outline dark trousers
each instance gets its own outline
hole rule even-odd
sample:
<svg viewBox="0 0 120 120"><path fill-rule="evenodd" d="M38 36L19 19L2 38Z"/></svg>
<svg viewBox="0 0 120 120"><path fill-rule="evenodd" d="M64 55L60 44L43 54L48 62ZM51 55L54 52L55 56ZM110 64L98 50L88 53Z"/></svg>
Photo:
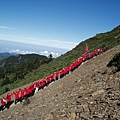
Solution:
<svg viewBox="0 0 120 120"><path fill-rule="evenodd" d="M15 104L16 104L20 101L20 97L19 99L15 99Z"/></svg>
<svg viewBox="0 0 120 120"><path fill-rule="evenodd" d="M0 107L0 111L3 111L5 108L5 106L1 105Z"/></svg>

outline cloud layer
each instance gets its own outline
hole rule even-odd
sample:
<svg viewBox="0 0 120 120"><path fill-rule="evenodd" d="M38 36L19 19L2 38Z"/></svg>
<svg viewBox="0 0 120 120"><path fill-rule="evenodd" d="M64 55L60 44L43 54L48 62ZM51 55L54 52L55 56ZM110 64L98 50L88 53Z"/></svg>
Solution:
<svg viewBox="0 0 120 120"><path fill-rule="evenodd" d="M76 42L66 41L58 40L46 39L42 39L30 37L19 36L11 35L4 34L0 34L0 39L3 40L8 40L9 41L22 43L29 44L38 45L52 47L65 49L70 50L75 47L78 43Z"/></svg>
<svg viewBox="0 0 120 120"><path fill-rule="evenodd" d="M41 51L40 54L43 55L47 56L48 57L51 53L54 58L55 58L59 56L59 53L49 52L46 50L45 51Z"/></svg>
<svg viewBox="0 0 120 120"><path fill-rule="evenodd" d="M15 28L4 26L0 26L0 29L17 29Z"/></svg>
<svg viewBox="0 0 120 120"><path fill-rule="evenodd" d="M48 57L51 53L54 58L55 58L59 56L59 53L52 52L46 51L48 50L42 51L39 52L41 53L37 53L33 51L26 51L17 49L14 49L10 50L10 53L25 54L34 54L32 53L37 54L43 55Z"/></svg>

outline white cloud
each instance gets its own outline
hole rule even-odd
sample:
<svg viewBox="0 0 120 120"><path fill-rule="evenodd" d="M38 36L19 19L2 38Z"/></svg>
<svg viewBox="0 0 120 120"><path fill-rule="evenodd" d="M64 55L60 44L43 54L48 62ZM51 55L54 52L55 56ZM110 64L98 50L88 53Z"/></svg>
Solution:
<svg viewBox="0 0 120 120"><path fill-rule="evenodd" d="M65 41L59 40L45 39L40 39L31 37L17 36L2 34L0 34L0 39L5 40L9 40L10 41L23 43L37 45L45 46L50 47L60 48L70 50L75 47L78 43L76 42Z"/></svg>
<svg viewBox="0 0 120 120"><path fill-rule="evenodd" d="M4 26L0 26L0 29L17 29L15 28Z"/></svg>
<svg viewBox="0 0 120 120"><path fill-rule="evenodd" d="M10 53L25 54L34 54L32 53L37 54L43 55L48 57L51 53L54 58L55 58L59 56L59 53L51 52L46 51L48 50L42 51L39 53L38 53L31 51L26 51L17 49L14 49L10 50Z"/></svg>
<svg viewBox="0 0 120 120"><path fill-rule="evenodd" d="M54 58L55 58L59 56L59 53L52 52L48 52L46 49L45 51L40 51L42 52L39 54L43 55L47 56L48 57L51 53Z"/></svg>
<svg viewBox="0 0 120 120"><path fill-rule="evenodd" d="M26 51L17 49L13 49L9 51L11 52L9 53L13 53L22 54L31 54L36 52L30 51Z"/></svg>

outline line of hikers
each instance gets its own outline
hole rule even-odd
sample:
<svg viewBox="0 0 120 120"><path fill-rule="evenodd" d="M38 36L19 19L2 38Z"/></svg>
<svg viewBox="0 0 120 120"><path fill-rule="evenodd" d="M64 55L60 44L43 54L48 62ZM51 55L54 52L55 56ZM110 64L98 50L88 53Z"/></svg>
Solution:
<svg viewBox="0 0 120 120"><path fill-rule="evenodd" d="M5 96L7 97L0 98L0 111L3 111L6 107L8 110L13 102L16 104L19 102L22 102L23 101L25 97L29 97L34 95L34 93L35 93L41 89L42 89L46 86L50 84L52 82L58 80L63 77L67 75L68 74L73 71L84 62L89 59L100 54L104 51L101 47L100 49L98 49L90 53L86 53L86 54L79 58L74 62L70 65L64 68L59 71L55 72L52 74L40 80L36 81L32 83L27 87L23 89L20 89L11 93L9 93Z"/></svg>

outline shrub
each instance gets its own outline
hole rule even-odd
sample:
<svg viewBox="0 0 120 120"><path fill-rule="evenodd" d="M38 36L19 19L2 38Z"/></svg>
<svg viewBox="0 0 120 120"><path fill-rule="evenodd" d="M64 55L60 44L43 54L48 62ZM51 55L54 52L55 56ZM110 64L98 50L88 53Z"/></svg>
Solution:
<svg viewBox="0 0 120 120"><path fill-rule="evenodd" d="M112 59L111 59L107 65L107 67L109 67L113 66L117 67L117 71L120 71L120 52L116 54L115 55Z"/></svg>

